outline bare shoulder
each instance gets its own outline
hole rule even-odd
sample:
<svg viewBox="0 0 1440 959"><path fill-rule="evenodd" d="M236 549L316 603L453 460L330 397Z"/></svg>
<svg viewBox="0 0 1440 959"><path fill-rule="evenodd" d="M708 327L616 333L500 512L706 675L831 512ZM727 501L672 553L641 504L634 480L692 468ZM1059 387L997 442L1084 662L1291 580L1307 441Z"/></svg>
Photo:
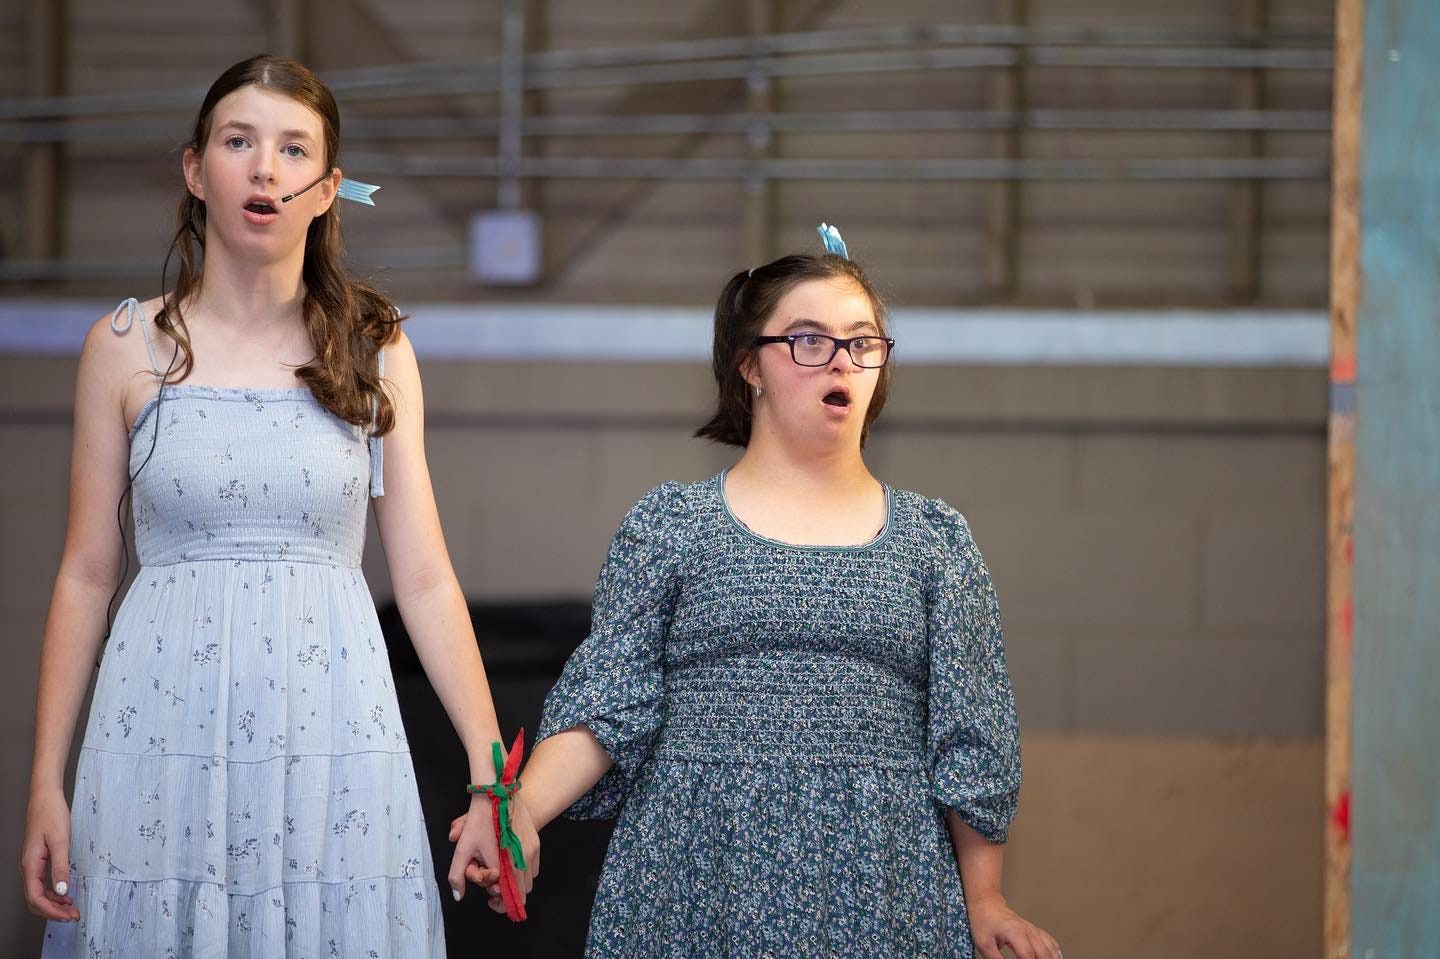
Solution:
<svg viewBox="0 0 1440 959"><path fill-rule="evenodd" d="M424 397L420 373L412 343L405 333L397 329L383 348L383 366L382 389L391 402L395 420L394 432L386 435L394 437L393 442L400 444L396 449L410 446L410 437L419 437L423 431L424 413Z"/></svg>
<svg viewBox="0 0 1440 959"><path fill-rule="evenodd" d="M80 371L80 387L112 397L123 423L129 423L154 393L157 387L155 373L146 344L146 333L150 335L155 355L162 366L171 359L176 345L168 336L153 327L153 319L163 303L160 296L139 304L138 309L128 309L123 301L113 310L102 314L89 328L82 349Z"/></svg>
<svg viewBox="0 0 1440 959"><path fill-rule="evenodd" d="M411 367L417 365L413 346L408 336L402 328L396 328L393 336L383 347L385 355L387 374L392 362L401 363Z"/></svg>
<svg viewBox="0 0 1440 959"><path fill-rule="evenodd" d="M417 393L420 386L420 377L417 360L411 341L403 330L397 330L394 336L384 347L384 374L385 386L393 399L399 399L398 395Z"/></svg>
<svg viewBox="0 0 1440 959"><path fill-rule="evenodd" d="M164 306L164 296L157 296L141 303L141 308L148 319L152 320L157 316Z"/></svg>

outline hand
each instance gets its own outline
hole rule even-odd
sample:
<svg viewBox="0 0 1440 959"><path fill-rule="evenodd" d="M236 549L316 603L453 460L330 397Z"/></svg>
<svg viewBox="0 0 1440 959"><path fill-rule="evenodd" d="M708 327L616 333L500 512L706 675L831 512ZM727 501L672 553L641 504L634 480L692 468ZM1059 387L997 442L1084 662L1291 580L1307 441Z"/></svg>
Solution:
<svg viewBox="0 0 1440 959"><path fill-rule="evenodd" d="M47 920L76 921L81 916L68 892L69 868L70 811L62 793L57 790L39 795L32 794L27 811L25 836L23 841L20 868L26 903L31 913ZM66 895L57 894L55 890L58 883L67 883Z"/></svg>
<svg viewBox="0 0 1440 959"><path fill-rule="evenodd" d="M967 902L971 934L981 959L1003 959L1002 948L1008 947L1016 959L1062 959L1060 947L1053 937L1016 914L1000 896L994 896Z"/></svg>
<svg viewBox="0 0 1440 959"><path fill-rule="evenodd" d="M498 852L474 854L462 859L462 848L472 823L479 817L488 838L488 849L496 848L490 798L477 795L472 801L470 812L453 820L447 837L457 845L450 875L450 885L462 896L466 879L484 888L489 898L488 904L497 914L505 912L499 884L500 877ZM540 851L539 837L528 809L518 795L510 801L511 827L520 841L527 868L514 872L522 904L533 888L534 881L539 875Z"/></svg>
<svg viewBox="0 0 1440 959"><path fill-rule="evenodd" d="M493 827L492 799L478 794L473 796L467 813L453 822L449 837L456 845L447 879L456 902L463 899L466 889L466 872L473 864L485 869L495 864L494 870L498 878L498 846Z"/></svg>
<svg viewBox="0 0 1440 959"><path fill-rule="evenodd" d="M499 886L500 869L487 866L476 859L466 864L464 871L465 879L483 888L489 898L487 904L491 910L501 914L505 912ZM453 843L458 840L468 816L462 815L452 821L447 838Z"/></svg>

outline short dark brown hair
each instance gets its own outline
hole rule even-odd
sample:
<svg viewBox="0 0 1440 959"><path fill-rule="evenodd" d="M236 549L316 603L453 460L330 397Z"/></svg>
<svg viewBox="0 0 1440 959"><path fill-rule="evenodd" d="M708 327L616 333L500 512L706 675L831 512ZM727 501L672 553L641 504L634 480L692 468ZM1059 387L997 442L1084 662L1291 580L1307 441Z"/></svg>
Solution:
<svg viewBox="0 0 1440 959"><path fill-rule="evenodd" d="M784 296L800 283L811 280L849 280L867 295L881 335L889 336L888 314L882 297L858 264L844 257L829 253L817 255L799 254L786 256L751 271L742 271L731 278L720 294L715 307L712 368L718 389L717 410L694 435L726 444L744 447L750 440L753 414L753 395L741 371L761 330ZM861 435L862 446L885 403L892 370L888 364L880 370L876 388L867 409Z"/></svg>

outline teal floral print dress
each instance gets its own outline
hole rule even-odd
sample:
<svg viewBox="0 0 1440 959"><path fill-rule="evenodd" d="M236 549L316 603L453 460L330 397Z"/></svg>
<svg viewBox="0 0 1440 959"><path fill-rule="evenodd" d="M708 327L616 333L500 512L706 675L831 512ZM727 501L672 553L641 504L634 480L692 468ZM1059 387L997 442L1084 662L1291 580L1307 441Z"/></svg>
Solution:
<svg viewBox="0 0 1440 959"><path fill-rule="evenodd" d="M596 588L592 633L573 654L546 702L540 737L588 726L615 764L569 811L571 817L618 817L594 903L586 954L591 959L972 957L962 883L944 818L950 809L991 841L1003 842L1015 812L1020 778L1018 722L1004 659L996 591L964 518L943 502L886 487L888 522L872 542L858 547L808 547L773 541L748 530L727 508L722 475L691 485L669 483L652 490L628 513L615 537Z"/></svg>

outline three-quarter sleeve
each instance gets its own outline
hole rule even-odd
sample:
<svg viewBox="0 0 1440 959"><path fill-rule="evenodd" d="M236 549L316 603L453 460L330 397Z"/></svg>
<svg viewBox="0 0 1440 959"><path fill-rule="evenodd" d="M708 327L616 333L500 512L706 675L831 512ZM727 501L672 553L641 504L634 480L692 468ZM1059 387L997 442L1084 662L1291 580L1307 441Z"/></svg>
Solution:
<svg viewBox="0 0 1440 959"><path fill-rule="evenodd" d="M928 615L929 665L927 759L936 802L956 812L970 826L991 842L1004 842L1016 811L1021 775L1019 728L1013 693L1006 668L998 602L990 576L963 516L939 500L926 502L926 518L936 538L937 561L931 584Z"/></svg>
<svg viewBox="0 0 1440 959"><path fill-rule="evenodd" d="M628 512L611 544L594 593L591 633L569 658L559 680L546 697L538 740L581 725L589 728L615 763L599 782L565 812L572 818L610 818L616 816L659 734L663 718L663 657L665 642L679 590L679 567L684 527L684 500L679 484L667 483L650 491Z"/></svg>

